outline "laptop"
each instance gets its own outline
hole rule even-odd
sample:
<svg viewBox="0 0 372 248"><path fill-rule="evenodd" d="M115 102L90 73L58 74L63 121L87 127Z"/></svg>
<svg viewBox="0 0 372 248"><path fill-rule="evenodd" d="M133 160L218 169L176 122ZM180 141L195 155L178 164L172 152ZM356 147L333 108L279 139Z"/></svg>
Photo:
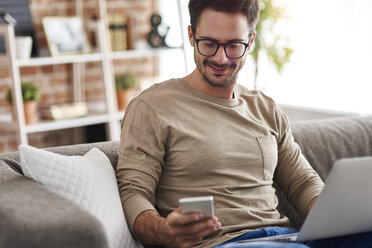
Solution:
<svg viewBox="0 0 372 248"><path fill-rule="evenodd" d="M241 242L264 241L281 241L290 242L315 240L372 231L372 193L370 192L372 188L372 157L360 157L354 158L341 159L335 162L333 167L325 183L325 186L298 233L238 241Z"/></svg>

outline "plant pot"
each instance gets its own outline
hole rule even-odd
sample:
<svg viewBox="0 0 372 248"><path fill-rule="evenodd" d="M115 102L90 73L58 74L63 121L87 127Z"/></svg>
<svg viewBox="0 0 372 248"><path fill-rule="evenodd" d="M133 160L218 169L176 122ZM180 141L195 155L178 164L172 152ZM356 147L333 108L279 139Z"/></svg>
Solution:
<svg viewBox="0 0 372 248"><path fill-rule="evenodd" d="M15 39L16 42L17 56L18 59L28 59L31 57L32 47L32 37L30 36L17 36Z"/></svg>
<svg viewBox="0 0 372 248"><path fill-rule="evenodd" d="M35 124L38 122L38 116L37 112L38 102L34 100L30 100L30 101L23 102L24 115L25 123L26 124L28 125ZM17 116L15 110L12 105L10 105L12 110L12 112L13 120L17 120Z"/></svg>
<svg viewBox="0 0 372 248"><path fill-rule="evenodd" d="M38 102L36 101L30 100L32 101L27 101L23 103L24 109L25 123L29 125L31 124L35 124L38 122L38 118L37 111Z"/></svg>
<svg viewBox="0 0 372 248"><path fill-rule="evenodd" d="M120 110L125 110L130 101L137 95L137 90L130 88L126 89L124 89L118 90L116 92L117 96L118 108Z"/></svg>

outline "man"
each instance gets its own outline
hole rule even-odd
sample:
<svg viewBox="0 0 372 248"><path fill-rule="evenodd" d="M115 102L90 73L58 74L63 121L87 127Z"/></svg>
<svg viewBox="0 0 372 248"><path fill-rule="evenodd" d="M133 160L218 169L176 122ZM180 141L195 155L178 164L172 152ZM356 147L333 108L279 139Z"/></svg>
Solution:
<svg viewBox="0 0 372 248"><path fill-rule="evenodd" d="M276 211L277 199L272 184L274 179L301 215L306 215L322 189L323 183L303 156L293 138L286 117L272 100L259 91L250 91L236 83L238 73L244 65L247 54L255 38L255 27L259 13L258 0L191 0L189 4L191 23L188 29L189 42L194 48L194 56L197 67L192 73L181 79L174 79L155 85L133 100L127 108L123 123L117 171L118 182L125 215L132 233L144 244L172 247L212 247L227 242L234 246L234 240L260 233L274 232L281 234L295 232L289 226L288 218ZM215 216L204 219L201 213L181 214L178 203L178 198L214 195ZM301 244L260 243L266 247L307 247ZM243 247L257 247L253 243Z"/></svg>

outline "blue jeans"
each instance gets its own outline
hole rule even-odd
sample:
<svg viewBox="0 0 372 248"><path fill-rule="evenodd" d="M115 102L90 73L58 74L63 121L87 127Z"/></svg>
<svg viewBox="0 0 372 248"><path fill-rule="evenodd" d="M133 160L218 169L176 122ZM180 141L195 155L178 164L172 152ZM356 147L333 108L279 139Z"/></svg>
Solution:
<svg viewBox="0 0 372 248"><path fill-rule="evenodd" d="M296 230L287 228L274 227L270 227L246 233L222 244L212 247L215 248L281 248L334 248L367 248L372 247L372 232L368 233L358 234L326 239L305 242L301 243L281 242L273 242L273 241L241 243L235 242L237 241L246 239L250 239L294 233L297 232Z"/></svg>

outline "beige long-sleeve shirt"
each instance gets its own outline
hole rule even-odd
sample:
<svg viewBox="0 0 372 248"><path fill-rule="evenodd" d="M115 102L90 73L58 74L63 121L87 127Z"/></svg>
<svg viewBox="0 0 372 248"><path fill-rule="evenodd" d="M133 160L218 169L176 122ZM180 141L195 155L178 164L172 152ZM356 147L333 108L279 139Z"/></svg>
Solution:
<svg viewBox="0 0 372 248"><path fill-rule="evenodd" d="M182 197L190 197L210 195L214 196L215 214L222 224L222 228L204 239L197 247L211 247L249 231L268 226L289 226L288 218L280 214L276 209L278 201L271 183L276 182L299 212L305 216L308 202L319 194L324 184L303 156L291 133L288 120L272 99L257 91L251 91L239 85L235 85L234 98L229 100L212 97L196 91L181 79L173 79L151 87L131 102L126 111L122 126L121 143L117 171L117 175L122 203L129 227L133 233L133 226L137 216L145 210L156 210L163 218L179 206L178 199Z"/></svg>

